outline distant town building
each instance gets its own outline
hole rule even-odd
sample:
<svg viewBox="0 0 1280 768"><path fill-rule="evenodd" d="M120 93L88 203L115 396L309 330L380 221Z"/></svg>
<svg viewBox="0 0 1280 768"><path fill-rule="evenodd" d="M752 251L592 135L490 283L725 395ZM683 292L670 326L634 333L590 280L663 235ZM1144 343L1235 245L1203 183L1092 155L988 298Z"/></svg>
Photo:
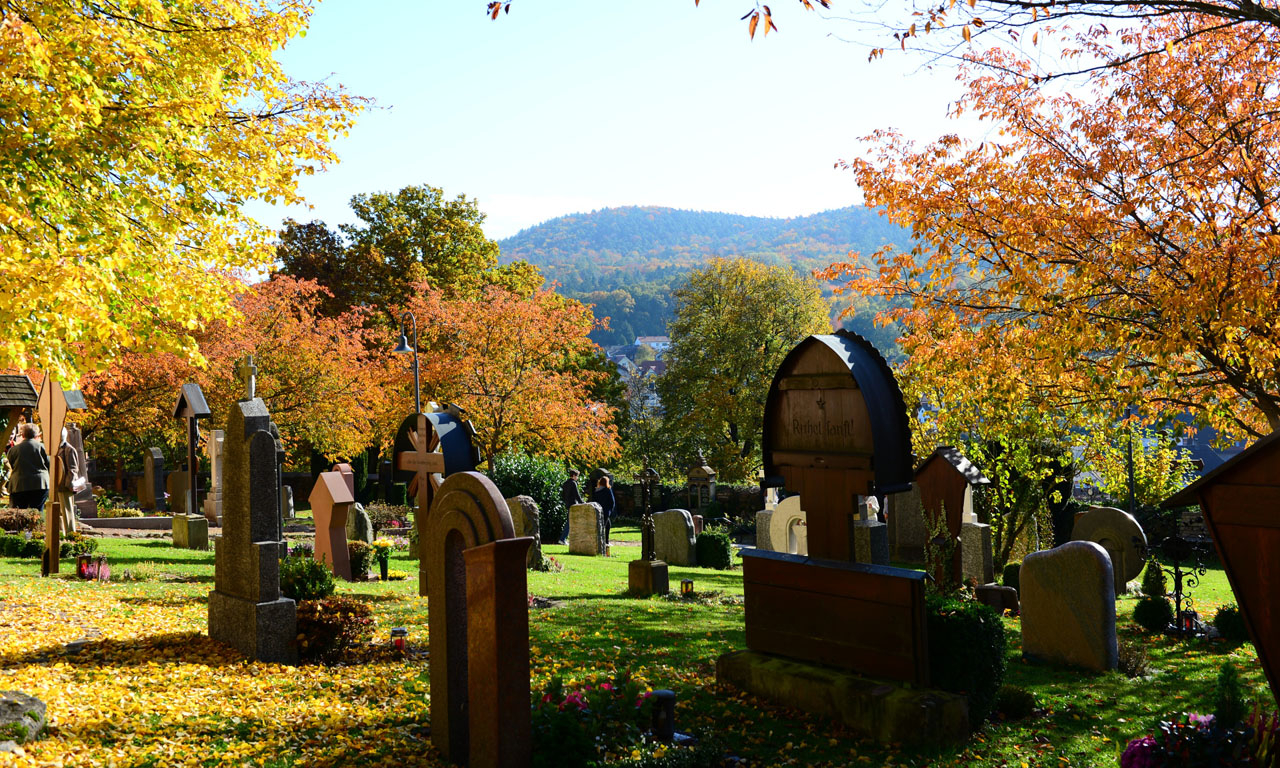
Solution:
<svg viewBox="0 0 1280 768"><path fill-rule="evenodd" d="M635 346L647 345L653 349L658 353L663 353L671 346L671 339L667 336L638 336L635 341Z"/></svg>

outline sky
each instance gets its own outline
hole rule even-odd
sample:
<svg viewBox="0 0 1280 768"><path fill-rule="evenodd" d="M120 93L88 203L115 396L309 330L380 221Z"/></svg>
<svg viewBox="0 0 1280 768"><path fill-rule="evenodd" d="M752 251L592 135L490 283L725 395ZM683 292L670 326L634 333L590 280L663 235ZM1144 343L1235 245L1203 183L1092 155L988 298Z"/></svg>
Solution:
<svg viewBox="0 0 1280 768"><path fill-rule="evenodd" d="M341 162L301 183L312 210L253 205L248 212L273 229L286 217L335 225L355 221L347 204L352 195L427 184L477 200L490 238L500 239L556 216L614 206L650 205L766 216L799 216L862 202L851 173L833 167L864 150L860 137L891 126L923 141L958 129L946 117L948 105L960 92L950 68L929 69L924 59L894 52L868 64L866 48L834 36L854 32L848 24L805 11L799 3L778 0L773 5L778 32L750 40L740 16L756 6L749 0L680 0L569 2L562 0L515 0L510 11L495 21L486 16L484 0L325 0L316 7L308 33L279 54L284 67L295 78L342 83L350 92L376 100L348 135L334 144Z"/></svg>

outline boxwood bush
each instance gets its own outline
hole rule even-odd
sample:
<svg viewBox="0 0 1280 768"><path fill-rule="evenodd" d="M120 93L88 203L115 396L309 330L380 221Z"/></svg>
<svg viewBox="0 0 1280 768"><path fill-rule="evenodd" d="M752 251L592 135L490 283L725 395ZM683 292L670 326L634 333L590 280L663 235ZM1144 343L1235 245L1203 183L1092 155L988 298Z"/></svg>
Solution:
<svg viewBox="0 0 1280 768"><path fill-rule="evenodd" d="M1014 561L1005 564L1002 574L1002 584L1020 591L1020 575L1021 561Z"/></svg>
<svg viewBox="0 0 1280 768"><path fill-rule="evenodd" d="M318 600L331 596L336 588L334 576L326 566L309 556L288 556L280 562L280 586L283 595L296 601Z"/></svg>
<svg viewBox="0 0 1280 768"><path fill-rule="evenodd" d="M560 487L568 477L567 470L553 459L521 453L506 453L495 457L488 475L506 499L525 494L532 497L538 506L540 517L540 534L543 544L559 542L569 513L560 499Z"/></svg>
<svg viewBox="0 0 1280 768"><path fill-rule="evenodd" d="M1218 631L1221 637L1228 642L1238 644L1250 641L1248 631L1238 607L1234 603L1222 607L1217 611L1213 619L1212 624Z"/></svg>
<svg viewBox="0 0 1280 768"><path fill-rule="evenodd" d="M932 685L943 690L967 695L969 703L970 727L976 730L993 709L1006 671L1006 640L1004 626L999 615L993 608L977 602L931 593L926 601L930 675Z"/></svg>
<svg viewBox="0 0 1280 768"><path fill-rule="evenodd" d="M697 564L701 567L723 570L732 568L733 546L732 541L727 531L720 527L709 527L697 536L695 544Z"/></svg>
<svg viewBox="0 0 1280 768"><path fill-rule="evenodd" d="M1153 597L1149 596L1141 598L1134 610L1133 618L1136 623L1148 632L1153 633L1164 632L1174 620L1174 611L1170 601L1163 597Z"/></svg>

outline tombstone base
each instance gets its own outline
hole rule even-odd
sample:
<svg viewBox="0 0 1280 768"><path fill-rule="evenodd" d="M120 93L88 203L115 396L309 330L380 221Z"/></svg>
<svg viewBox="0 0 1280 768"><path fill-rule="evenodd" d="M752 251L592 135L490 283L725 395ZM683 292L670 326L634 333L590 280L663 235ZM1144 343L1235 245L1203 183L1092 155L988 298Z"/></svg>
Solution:
<svg viewBox="0 0 1280 768"><path fill-rule="evenodd" d="M716 662L717 682L730 685L785 706L828 717L848 727L859 736L883 743L900 743L911 747L958 745L969 740L968 703L964 696L931 689L909 688L904 684L866 678L847 671L751 651L734 651L719 657Z"/></svg>
<svg viewBox="0 0 1280 768"><path fill-rule="evenodd" d="M273 601L257 603L213 590L209 595L209 635L211 639L231 646L249 658L268 663L296 664L298 660L296 644L296 603L290 598L280 598Z"/></svg>
<svg viewBox="0 0 1280 768"><path fill-rule="evenodd" d="M853 541L854 562L878 565L888 565L890 561L888 531L886 523L870 521L856 521L852 527Z"/></svg>
<svg viewBox="0 0 1280 768"><path fill-rule="evenodd" d="M184 549L207 550L209 546L209 523L204 517L183 515L179 514L172 517L172 534L174 547Z"/></svg>
<svg viewBox="0 0 1280 768"><path fill-rule="evenodd" d="M993 553L990 526L986 524L964 522L961 527L961 547L962 575L965 580L972 578L980 585L994 583Z"/></svg>
<svg viewBox="0 0 1280 768"><path fill-rule="evenodd" d="M646 597L655 594L669 594L669 587L668 564L662 561L633 560L628 565L629 582L629 590L632 596Z"/></svg>
<svg viewBox="0 0 1280 768"><path fill-rule="evenodd" d="M975 589L975 596L977 601L992 607L1001 612L1008 611L1015 615L1019 615L1020 607L1018 593L1015 588L993 584L980 584Z"/></svg>

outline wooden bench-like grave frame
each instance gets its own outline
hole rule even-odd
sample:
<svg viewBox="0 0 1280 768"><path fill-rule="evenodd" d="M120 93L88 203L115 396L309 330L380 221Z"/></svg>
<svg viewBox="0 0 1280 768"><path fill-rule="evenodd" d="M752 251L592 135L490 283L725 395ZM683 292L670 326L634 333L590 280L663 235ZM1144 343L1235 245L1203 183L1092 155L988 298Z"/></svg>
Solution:
<svg viewBox="0 0 1280 768"><path fill-rule="evenodd" d="M766 485L800 493L807 515L810 557L750 549L743 552L747 649L845 669L874 678L904 681L927 688L929 680L923 572L853 562L853 525L859 497L909 490L912 477L910 430L902 394L887 363L869 342L854 333L809 336L787 355L774 378L766 404L763 442Z"/></svg>

